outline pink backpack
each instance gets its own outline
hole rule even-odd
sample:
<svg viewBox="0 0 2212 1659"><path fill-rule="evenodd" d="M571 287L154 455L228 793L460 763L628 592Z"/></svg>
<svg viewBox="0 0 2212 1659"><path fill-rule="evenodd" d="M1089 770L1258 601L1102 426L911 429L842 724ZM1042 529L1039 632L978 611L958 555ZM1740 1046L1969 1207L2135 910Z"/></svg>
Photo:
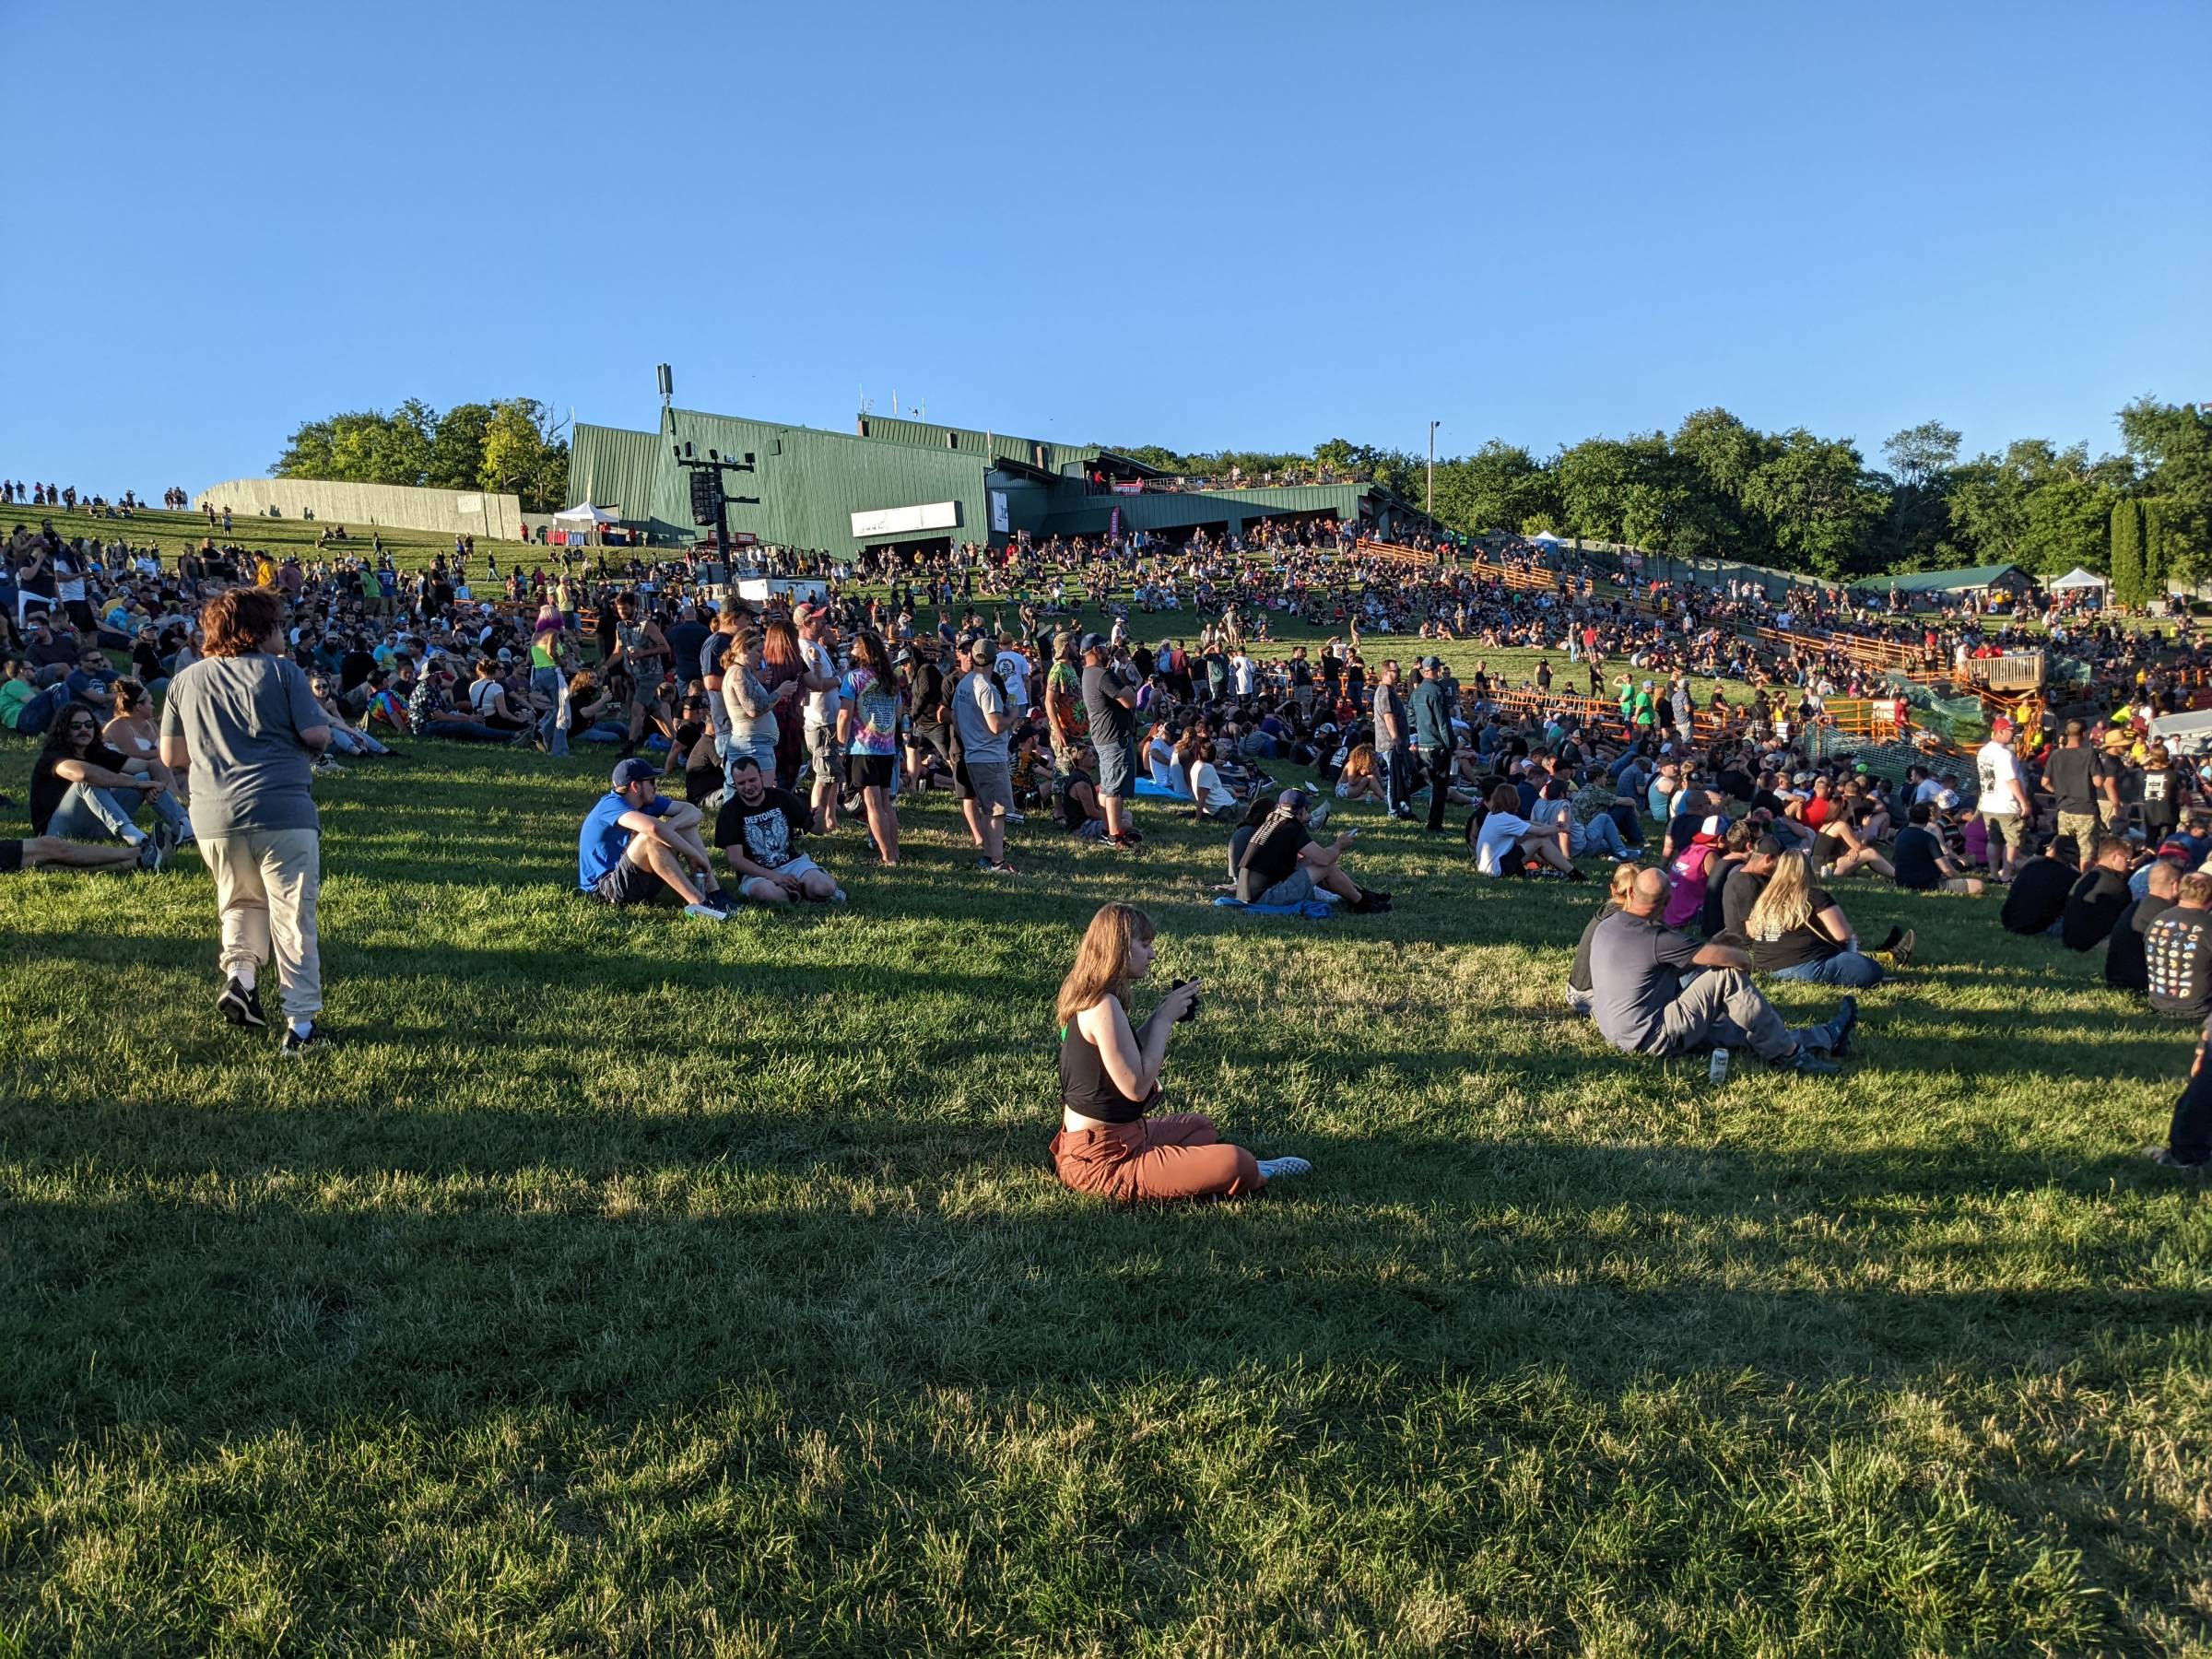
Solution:
<svg viewBox="0 0 2212 1659"><path fill-rule="evenodd" d="M1708 870L1719 848L1710 843L1695 842L1676 856L1669 867L1675 880L1662 918L1664 925L1670 929L1682 928L1698 916L1702 909L1707 892Z"/></svg>

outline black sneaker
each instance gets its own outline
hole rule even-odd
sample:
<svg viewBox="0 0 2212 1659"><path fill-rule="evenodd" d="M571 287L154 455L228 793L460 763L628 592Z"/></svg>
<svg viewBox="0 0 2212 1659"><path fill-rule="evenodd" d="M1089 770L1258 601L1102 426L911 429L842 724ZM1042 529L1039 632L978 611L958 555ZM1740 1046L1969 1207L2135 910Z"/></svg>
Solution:
<svg viewBox="0 0 2212 1659"><path fill-rule="evenodd" d="M233 1026L244 1029L262 1029L267 1024L256 989L248 989L236 977L229 979L217 1006L223 1018Z"/></svg>
<svg viewBox="0 0 2212 1659"><path fill-rule="evenodd" d="M307 1034L303 1036L291 1030L288 1024L279 1052L286 1057L301 1057L324 1051L329 1045L329 1041L320 1027L312 1025Z"/></svg>
<svg viewBox="0 0 2212 1659"><path fill-rule="evenodd" d="M2190 1162L2178 1159L2168 1147L2159 1147L2148 1149L2148 1160L2156 1167L2171 1172L2201 1178L2207 1173L2207 1160Z"/></svg>

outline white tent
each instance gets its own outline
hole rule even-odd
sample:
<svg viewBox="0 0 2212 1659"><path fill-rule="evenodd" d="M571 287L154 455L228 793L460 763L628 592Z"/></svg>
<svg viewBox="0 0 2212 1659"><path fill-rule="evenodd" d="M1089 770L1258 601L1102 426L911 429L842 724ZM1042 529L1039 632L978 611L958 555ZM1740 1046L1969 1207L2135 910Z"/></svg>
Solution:
<svg viewBox="0 0 2212 1659"><path fill-rule="evenodd" d="M1562 537L1549 532L1538 532L1531 539L1535 541L1554 544L1559 544L1562 542Z"/></svg>
<svg viewBox="0 0 2212 1659"><path fill-rule="evenodd" d="M569 534L572 541L581 534L588 535L594 543L599 540L598 533L606 526L618 522L619 514L584 501L550 516L553 526Z"/></svg>
<svg viewBox="0 0 2212 1659"><path fill-rule="evenodd" d="M2068 573L2046 584L2048 590L2053 592L2105 588L2108 584L2108 579L2094 574L2080 567L2077 567Z"/></svg>

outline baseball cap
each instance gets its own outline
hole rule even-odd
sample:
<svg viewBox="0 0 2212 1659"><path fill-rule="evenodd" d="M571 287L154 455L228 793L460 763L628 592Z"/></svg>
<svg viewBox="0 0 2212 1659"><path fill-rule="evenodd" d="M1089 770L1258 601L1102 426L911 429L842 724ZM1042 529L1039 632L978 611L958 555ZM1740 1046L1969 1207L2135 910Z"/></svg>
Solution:
<svg viewBox="0 0 2212 1659"><path fill-rule="evenodd" d="M612 772L612 786L617 792L641 781L658 778L658 769L649 760L641 757L629 757L619 761Z"/></svg>
<svg viewBox="0 0 2212 1659"><path fill-rule="evenodd" d="M2015 730L2014 722L2008 717L2001 715L1994 719L1990 724L1990 730L1993 737L2010 735Z"/></svg>
<svg viewBox="0 0 2212 1659"><path fill-rule="evenodd" d="M512 649L505 647L500 647L496 653L497 660L505 663L511 663L513 659Z"/></svg>
<svg viewBox="0 0 2212 1659"><path fill-rule="evenodd" d="M1421 657L1419 665L1426 670L1441 672L1443 666L1441 659L1433 654Z"/></svg>
<svg viewBox="0 0 2212 1659"><path fill-rule="evenodd" d="M994 649L994 643L988 635L978 632L962 636L959 641L959 649L973 656L990 654Z"/></svg>
<svg viewBox="0 0 2212 1659"><path fill-rule="evenodd" d="M1761 835L1754 844L1753 851L1757 855L1767 856L1779 856L1784 849L1780 839L1772 835Z"/></svg>
<svg viewBox="0 0 2212 1659"><path fill-rule="evenodd" d="M1712 815L1702 820L1698 833L1701 837L1709 836L1717 839L1724 835L1729 826L1729 820L1723 815Z"/></svg>
<svg viewBox="0 0 2212 1659"><path fill-rule="evenodd" d="M914 661L914 653L911 646L902 644L892 654L891 660L894 665L903 665Z"/></svg>
<svg viewBox="0 0 2212 1659"><path fill-rule="evenodd" d="M1084 634L1079 641L1078 650L1087 653L1092 650L1101 650L1106 648L1108 641L1104 636L1095 631Z"/></svg>
<svg viewBox="0 0 2212 1659"><path fill-rule="evenodd" d="M1282 810L1295 810L1311 805L1311 798L1307 793L1298 788L1289 788L1280 793L1277 804Z"/></svg>

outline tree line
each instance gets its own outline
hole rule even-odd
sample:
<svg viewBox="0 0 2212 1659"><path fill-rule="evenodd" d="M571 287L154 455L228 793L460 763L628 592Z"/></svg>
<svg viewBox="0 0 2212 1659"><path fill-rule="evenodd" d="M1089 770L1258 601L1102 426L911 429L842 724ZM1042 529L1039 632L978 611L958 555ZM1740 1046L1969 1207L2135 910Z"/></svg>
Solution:
<svg viewBox="0 0 2212 1659"><path fill-rule="evenodd" d="M485 403L464 403L439 413L418 399L408 399L389 412L375 410L347 412L303 423L292 432L273 471L276 477L514 493L525 512L550 512L567 507L570 442L561 424L535 399L513 397Z"/></svg>
<svg viewBox="0 0 2212 1659"><path fill-rule="evenodd" d="M2163 590L2163 580L2212 581L2212 414L2145 395L2117 413L2121 452L2091 458L2087 445L2022 438L1999 452L1961 459L1961 433L1934 419L1895 433L1882 445L1883 466L1869 466L1853 441L1803 429L1762 433L1722 408L1698 410L1668 431L1585 440L1546 458L1500 439L1435 465L1435 517L1459 533L1547 532L1623 543L1678 557L1726 559L1835 580L2003 562L2050 577L2080 566L2113 579L2115 597L2130 603ZM1185 454L1150 445L1115 451L1173 474L1220 477L1325 470L1371 479L1418 505L1427 496L1426 457L1333 438L1308 453L1231 452Z"/></svg>

